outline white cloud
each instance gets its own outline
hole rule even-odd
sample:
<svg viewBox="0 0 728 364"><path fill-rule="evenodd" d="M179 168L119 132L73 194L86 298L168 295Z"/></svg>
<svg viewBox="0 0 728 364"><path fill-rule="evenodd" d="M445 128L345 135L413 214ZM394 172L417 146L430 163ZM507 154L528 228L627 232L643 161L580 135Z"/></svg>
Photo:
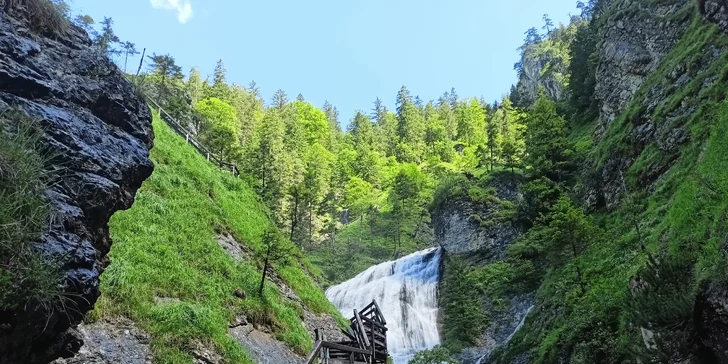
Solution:
<svg viewBox="0 0 728 364"><path fill-rule="evenodd" d="M177 12L179 22L183 24L190 20L193 16L193 11L192 6L189 0L150 0L152 7L165 10Z"/></svg>

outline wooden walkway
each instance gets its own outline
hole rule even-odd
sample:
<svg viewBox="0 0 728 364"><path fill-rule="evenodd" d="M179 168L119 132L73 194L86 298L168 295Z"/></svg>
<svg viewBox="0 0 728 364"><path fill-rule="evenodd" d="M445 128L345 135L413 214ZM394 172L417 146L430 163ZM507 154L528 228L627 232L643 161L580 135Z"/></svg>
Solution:
<svg viewBox="0 0 728 364"><path fill-rule="evenodd" d="M316 330L316 341L313 350L306 360L306 364L360 363L373 364L386 364L388 359L386 322L376 302L374 301L360 311L353 310L353 316L350 320L350 327L346 330L342 330L347 339L340 342L329 342L320 330Z"/></svg>

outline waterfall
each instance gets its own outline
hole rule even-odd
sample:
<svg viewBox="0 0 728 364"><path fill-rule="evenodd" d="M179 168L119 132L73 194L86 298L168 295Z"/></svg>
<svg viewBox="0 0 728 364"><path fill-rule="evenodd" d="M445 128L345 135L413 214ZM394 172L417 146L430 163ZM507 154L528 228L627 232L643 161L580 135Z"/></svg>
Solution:
<svg viewBox="0 0 728 364"><path fill-rule="evenodd" d="M432 348L440 343L437 325L437 289L440 273L439 269L441 253L439 247L418 252L394 261L387 262L371 267L354 278L339 285L330 288L325 292L328 298L347 318L352 316L354 308L358 310L376 300L386 320L388 329L387 338L388 349L396 364L406 364L416 352Z"/></svg>
<svg viewBox="0 0 728 364"><path fill-rule="evenodd" d="M531 305L525 312L522 317L518 324L515 328L506 339L500 346L504 346L508 344L513 337L523 326L528 315L532 310L535 306ZM482 364L483 360L490 358L490 351L478 359L478 361L474 364Z"/></svg>

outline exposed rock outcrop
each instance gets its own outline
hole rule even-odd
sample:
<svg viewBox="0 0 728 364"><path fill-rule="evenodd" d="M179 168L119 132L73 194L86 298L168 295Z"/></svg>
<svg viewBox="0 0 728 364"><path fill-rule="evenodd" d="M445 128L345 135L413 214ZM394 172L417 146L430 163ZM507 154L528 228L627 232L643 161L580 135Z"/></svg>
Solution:
<svg viewBox="0 0 728 364"><path fill-rule="evenodd" d="M103 54L94 49L86 33L78 27L70 26L53 40L33 33L27 23L0 12L0 110L14 108L37 120L44 132L41 143L52 159L45 169L55 179L46 192L51 211L48 231L34 245L48 261L58 265L64 275L59 285L63 302L52 307L30 303L22 310L0 313L0 363L25 363L46 362L63 355L70 355L80 347L81 342L70 328L79 323L84 313L91 310L99 295L99 278L107 262L106 256L111 246L107 222L115 211L128 208L132 205L136 191L154 169L148 157L154 138L151 123L151 114L145 103L115 65Z"/></svg>
<svg viewBox="0 0 728 364"><path fill-rule="evenodd" d="M557 101L562 100L565 86L564 84L565 72L565 66L562 59L558 59L552 54L548 52L538 52L538 44L530 46L524 50L521 62L521 70L519 73L519 80L516 89L522 107L532 104L538 96L539 88L543 87L545 94L552 100ZM548 69L552 63L558 64L559 70Z"/></svg>
<svg viewBox="0 0 728 364"><path fill-rule="evenodd" d="M657 69L665 56L672 49L682 36L690 21L689 11L681 19L678 15L690 5L690 0L677 0L654 2L646 2L635 0L614 1L610 9L601 43L599 61L596 76L595 98L599 101L601 122L605 127L621 113L632 99L649 74Z"/></svg>
<svg viewBox="0 0 728 364"><path fill-rule="evenodd" d="M447 254L466 254L469 260L479 263L491 263L505 258L506 248L520 236L522 229L509 221L500 221L498 215L504 208L500 203L490 203L485 206L477 206L469 201L457 200L451 200L433 214L433 225L437 242ZM520 199L519 182L508 176L496 177L489 182L489 186L495 188L497 199L515 204Z"/></svg>

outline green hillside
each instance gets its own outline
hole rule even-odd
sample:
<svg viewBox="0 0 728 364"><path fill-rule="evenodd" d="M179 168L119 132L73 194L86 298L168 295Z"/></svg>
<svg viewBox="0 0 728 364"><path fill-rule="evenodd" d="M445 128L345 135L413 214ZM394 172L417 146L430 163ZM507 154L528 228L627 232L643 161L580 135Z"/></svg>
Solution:
<svg viewBox="0 0 728 364"><path fill-rule="evenodd" d="M227 333L228 323L237 315L243 314L253 324L271 327L276 337L301 354L307 353L314 342L300 321L304 309L317 313L328 312L336 316L337 312L307 273L307 264L298 251L291 254L293 259L275 266L277 273L304 303L305 307L282 297L277 288L268 282L261 298L257 294L262 268L261 234L272 224L260 199L244 181L218 169L209 163L155 115L154 122L156 137L152 158L156 166L154 174L142 187L131 210L116 214L110 224L114 244L110 254L111 264L102 277L102 296L92 317L128 316L151 334L153 352L158 363L192 363L192 358L187 350L193 342L209 343L230 363L251 363L248 355ZM228 233L244 244L244 259L238 263L218 244L216 237ZM235 291L247 293L245 299L236 298Z"/></svg>

